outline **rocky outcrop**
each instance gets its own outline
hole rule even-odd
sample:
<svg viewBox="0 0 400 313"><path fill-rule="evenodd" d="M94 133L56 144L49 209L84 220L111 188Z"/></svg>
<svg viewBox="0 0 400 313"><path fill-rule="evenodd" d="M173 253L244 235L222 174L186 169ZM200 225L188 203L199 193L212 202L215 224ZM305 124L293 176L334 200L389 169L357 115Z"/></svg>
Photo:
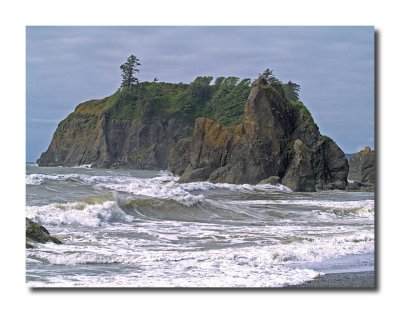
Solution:
<svg viewBox="0 0 400 313"><path fill-rule="evenodd" d="M209 116L225 125L240 121L243 115L243 104L250 90L249 79L245 79L239 83L237 78L217 78L215 85L209 85L213 77L199 77L189 84L178 84L159 82L143 82L128 88L122 88L112 95L103 99L90 100L78 105L70 115L58 125L49 147L36 162L40 166L75 166L90 164L94 167L111 168L122 167L136 169L167 169L170 150L176 147L176 153L181 153L185 147L185 142L177 145L180 140L191 136L196 116ZM184 172L181 168L183 163L188 160L171 161L169 166L178 173ZM230 114L224 114L228 109ZM171 158L174 159L174 151Z"/></svg>
<svg viewBox="0 0 400 313"><path fill-rule="evenodd" d="M240 184L245 183L255 184L271 176L277 176L282 179L283 184L295 191L313 191L317 189L345 189L347 184L348 164L343 151L329 138L321 135L310 114L302 104L289 102L282 91L259 79L254 84L244 108L244 121L236 126L224 127L212 120L203 117L196 119L189 149L183 150L182 158L189 158L190 162L181 176L180 182L207 180L214 182L220 182Z"/></svg>
<svg viewBox="0 0 400 313"><path fill-rule="evenodd" d="M83 116L77 112L71 114L68 118L59 124L47 151L43 153L37 162L39 166L74 166L86 164L90 164L94 167L110 168L108 167L124 167L136 169L165 169L167 165L169 152L183 136L190 134L192 128L187 121L175 116L163 121L159 116L138 119L133 121L113 118L109 112L105 112L97 116Z"/></svg>
<svg viewBox="0 0 400 313"><path fill-rule="evenodd" d="M367 146L362 150L358 152L351 155L349 161L349 172L348 179L350 182L347 188L350 191L360 191L373 192L375 188L375 151Z"/></svg>
<svg viewBox="0 0 400 313"><path fill-rule="evenodd" d="M297 98L287 98L285 92L289 85L261 77L250 86L248 78L239 83L237 78L218 78L213 85L209 85L213 77L200 77L190 84L151 83L147 82L119 90L113 95L104 99L87 101L77 106L74 112L59 124L48 149L37 161L39 166L77 166L87 164L101 168L163 169L167 168L173 173L181 176L180 182L202 181L221 182L240 184L245 183L254 184L273 176L295 191L314 191L318 189L345 189L347 184L348 164L343 152L330 138L321 135L308 110Z"/></svg>
<svg viewBox="0 0 400 313"><path fill-rule="evenodd" d="M349 172L348 179L351 180L362 182L362 183L373 184L375 183L375 151L370 149L372 148L367 146L362 150L352 155L349 161Z"/></svg>
<svg viewBox="0 0 400 313"><path fill-rule="evenodd" d="M62 242L60 240L53 236L51 236L47 229L38 223L35 222L28 218L26 218L26 248L34 248L33 244L34 242L41 243L52 242L57 244L61 244Z"/></svg>

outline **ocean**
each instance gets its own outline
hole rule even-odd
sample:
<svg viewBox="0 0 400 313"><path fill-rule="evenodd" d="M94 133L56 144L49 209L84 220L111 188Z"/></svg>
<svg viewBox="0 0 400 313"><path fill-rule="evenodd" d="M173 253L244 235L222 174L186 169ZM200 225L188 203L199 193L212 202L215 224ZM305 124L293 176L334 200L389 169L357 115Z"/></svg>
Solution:
<svg viewBox="0 0 400 313"><path fill-rule="evenodd" d="M216 184L208 182L178 183L179 178L166 171L148 171L97 169L85 167L66 168L62 167L39 167L35 164L26 164L26 216L41 224L65 244L59 245L52 243L36 244L35 249L26 249L26 281L29 287L229 287L276 288L300 284L326 274L370 271L374 271L374 193L334 191L324 191L312 193L293 192L285 186Z"/></svg>

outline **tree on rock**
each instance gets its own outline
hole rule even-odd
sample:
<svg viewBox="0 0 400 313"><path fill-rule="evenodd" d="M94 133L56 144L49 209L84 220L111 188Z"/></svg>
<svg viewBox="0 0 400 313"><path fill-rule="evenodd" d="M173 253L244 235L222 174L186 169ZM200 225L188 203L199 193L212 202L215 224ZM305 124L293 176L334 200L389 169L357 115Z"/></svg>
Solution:
<svg viewBox="0 0 400 313"><path fill-rule="evenodd" d="M271 77L273 76L273 70L272 70L268 68L261 74L259 74L259 77L261 77L267 80Z"/></svg>
<svg viewBox="0 0 400 313"><path fill-rule="evenodd" d="M263 83L267 83L273 85L273 84L277 85L281 85L283 83L275 77L272 70L268 68L265 70L264 70L262 74L259 74L259 79L263 79L261 80L265 82Z"/></svg>
<svg viewBox="0 0 400 313"><path fill-rule="evenodd" d="M284 84L284 88L286 97L290 100L294 101L298 101L299 99L300 85L297 84L291 81L290 81L286 84Z"/></svg>
<svg viewBox="0 0 400 313"><path fill-rule="evenodd" d="M128 57L127 62L123 64L120 66L122 79L121 85L122 89L124 87L131 87L139 83L139 82L138 78L134 76L135 74L139 72L138 66L140 66L139 60L136 56L132 55Z"/></svg>

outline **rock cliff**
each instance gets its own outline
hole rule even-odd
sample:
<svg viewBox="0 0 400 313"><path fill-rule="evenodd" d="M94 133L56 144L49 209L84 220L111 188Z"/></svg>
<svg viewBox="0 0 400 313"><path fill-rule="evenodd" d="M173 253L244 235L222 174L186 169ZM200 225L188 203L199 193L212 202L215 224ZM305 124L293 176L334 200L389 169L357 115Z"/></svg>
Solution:
<svg viewBox="0 0 400 313"><path fill-rule="evenodd" d="M349 161L349 172L348 179L351 180L358 181L362 183L375 184L375 151L370 149L372 148L367 146L362 150L352 155Z"/></svg>
<svg viewBox="0 0 400 313"><path fill-rule="evenodd" d="M49 148L38 160L38 166L73 166L85 164L90 164L95 167L125 167L139 169L155 169L166 168L168 152L181 137L183 133L190 133L192 127L179 117L172 117L165 121L157 117L132 121L115 119L107 111L98 116L87 117L76 114L71 115L68 120L60 124L54 135Z"/></svg>
<svg viewBox="0 0 400 313"><path fill-rule="evenodd" d="M166 168L169 150L174 147L179 139L190 136L192 130L193 120L178 112L178 107L173 110L169 107L160 110L162 98L166 102L177 94L181 93L188 86L180 86L176 84L143 84L135 88L120 90L113 95L104 99L87 101L77 106L74 112L59 124L47 151L43 153L37 162L39 166L75 166L85 164L90 164L94 167L123 167L137 169L155 169Z"/></svg>
<svg viewBox="0 0 400 313"><path fill-rule="evenodd" d="M199 77L190 84L151 83L145 82L130 88L121 89L111 96L100 100L92 100L79 104L73 113L60 123L57 128L47 151L43 153L37 161L39 166L77 166L90 163L93 167L122 167L136 169L165 169L168 163L169 155L172 148L176 148L174 153L180 153L181 144L177 145L178 140L191 136L196 116L208 116L226 125L240 121L243 115L243 104L250 90L249 84L250 80L246 79L238 83L238 79L233 77L221 77L217 79L214 85L209 85L213 77ZM183 159L170 164L178 168L174 171L181 174L187 165L187 160ZM230 114L223 114L229 110Z"/></svg>
<svg viewBox="0 0 400 313"><path fill-rule="evenodd" d="M225 127L210 119L202 117L196 119L190 144L181 154L177 153L175 157L169 161L175 164L177 157L189 159L190 162L181 176L181 182L208 180L215 182L238 183L247 183L254 184L271 176L277 176L282 179L282 183L295 191L314 191L318 189L345 189L347 184L348 164L343 151L329 138L321 135L309 112L300 101L289 101L285 96L284 91L278 86L274 86L261 79L254 82L247 101L244 107L244 120L235 126ZM170 165L170 170L175 170Z"/></svg>

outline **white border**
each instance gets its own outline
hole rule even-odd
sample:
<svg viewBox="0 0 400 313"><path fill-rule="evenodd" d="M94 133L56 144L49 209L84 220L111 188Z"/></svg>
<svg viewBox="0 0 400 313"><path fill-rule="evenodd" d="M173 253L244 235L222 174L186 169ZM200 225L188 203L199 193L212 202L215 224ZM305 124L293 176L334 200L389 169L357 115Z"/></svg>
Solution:
<svg viewBox="0 0 400 313"><path fill-rule="evenodd" d="M398 12L393 1L378 4L373 1L350 1L346 0L326 1L251 1L180 1L176 0L160 1L60 1L14 1L1 4L0 17L0 37L2 42L0 64L2 98L1 147L1 167L2 222L0 228L2 241L1 250L1 287L2 307L13 311L48 312L120 312L130 310L192 312L234 311L239 312L271 311L288 312L371 312L382 310L383 303L387 308L399 306L395 301L398 291L399 268L397 256L399 235L395 231L399 222L398 177L398 152L400 144L398 137L399 102L398 97L399 67ZM379 71L379 127L378 149L380 177L378 216L379 236L379 289L375 292L353 292L349 291L335 292L252 291L158 292L119 291L87 292L32 292L25 286L24 255L23 212L19 212L24 205L25 117L25 25L374 25L378 31L380 40Z"/></svg>

